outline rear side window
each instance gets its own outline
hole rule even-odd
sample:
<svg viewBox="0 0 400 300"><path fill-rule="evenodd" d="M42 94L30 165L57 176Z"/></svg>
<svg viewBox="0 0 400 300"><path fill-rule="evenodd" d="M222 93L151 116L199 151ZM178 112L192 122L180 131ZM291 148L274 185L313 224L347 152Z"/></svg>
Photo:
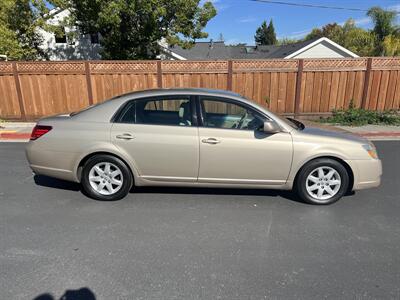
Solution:
<svg viewBox="0 0 400 300"><path fill-rule="evenodd" d="M116 122L125 123L140 124L159 125L182 126L192 126L192 114L190 102L190 98L185 96L181 97L167 98L148 98L131 101L123 110L118 121Z"/></svg>

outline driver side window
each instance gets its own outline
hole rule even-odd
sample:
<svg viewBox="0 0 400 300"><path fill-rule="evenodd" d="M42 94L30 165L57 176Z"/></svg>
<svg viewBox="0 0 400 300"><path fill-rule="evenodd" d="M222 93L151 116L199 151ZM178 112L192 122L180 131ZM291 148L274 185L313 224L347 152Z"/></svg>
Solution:
<svg viewBox="0 0 400 300"><path fill-rule="evenodd" d="M255 130L259 128L263 125L263 118L253 111L244 106L218 99L212 99L204 98L200 100L203 114L204 125L205 127L229 129L250 130Z"/></svg>

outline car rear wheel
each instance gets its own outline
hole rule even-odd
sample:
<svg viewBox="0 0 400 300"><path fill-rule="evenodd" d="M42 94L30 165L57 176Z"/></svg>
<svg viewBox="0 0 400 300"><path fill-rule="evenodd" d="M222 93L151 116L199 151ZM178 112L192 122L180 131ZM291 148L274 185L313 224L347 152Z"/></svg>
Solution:
<svg viewBox="0 0 400 300"><path fill-rule="evenodd" d="M124 162L114 156L106 155L97 155L90 158L83 167L81 184L84 190L89 197L99 200L107 200L109 201L121 199L127 195L132 185L133 181L132 174Z"/></svg>
<svg viewBox="0 0 400 300"><path fill-rule="evenodd" d="M298 175L295 185L296 190L300 197L306 202L312 204L323 205L332 204L341 198L347 191L349 183L349 175L345 167L339 162L332 159L322 158L320 159L316 159L308 163L303 167Z"/></svg>

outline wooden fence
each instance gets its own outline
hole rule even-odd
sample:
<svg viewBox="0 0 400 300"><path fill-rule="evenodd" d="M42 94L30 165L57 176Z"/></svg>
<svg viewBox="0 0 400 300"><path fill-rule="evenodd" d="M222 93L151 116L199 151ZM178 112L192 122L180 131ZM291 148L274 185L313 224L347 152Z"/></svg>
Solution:
<svg viewBox="0 0 400 300"><path fill-rule="evenodd" d="M351 98L356 106L373 110L400 109L400 58L392 58L327 59L273 60L186 61L77 61L55 62L0 62L0 118L7 119L34 120L47 115L77 111L89 105L103 101L116 95L132 91L156 88L187 87L198 87L229 90L239 93L277 113L300 116L305 115L324 115L335 109L348 108Z"/></svg>

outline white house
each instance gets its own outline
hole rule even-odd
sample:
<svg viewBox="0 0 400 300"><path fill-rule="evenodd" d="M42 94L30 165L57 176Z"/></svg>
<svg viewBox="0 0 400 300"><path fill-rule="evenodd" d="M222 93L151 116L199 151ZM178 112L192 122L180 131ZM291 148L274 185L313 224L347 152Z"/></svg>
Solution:
<svg viewBox="0 0 400 300"><path fill-rule="evenodd" d="M162 52L165 56L165 59L178 60L194 60L217 59L279 59L302 58L355 58L359 56L325 37L309 40L291 44L278 46L276 45L266 45L252 46L244 45L230 46L221 41L215 42L199 42L189 49L184 49L178 46L162 47Z"/></svg>
<svg viewBox="0 0 400 300"><path fill-rule="evenodd" d="M61 26L65 34L61 36L57 36L53 33L42 30L39 31L43 38L42 48L49 54L50 60L86 60L101 59L99 52L100 48L99 41L99 35L80 34L75 27L66 27L62 26L63 20L70 15L70 10L63 10L56 8L48 12L51 16L47 22L49 25ZM76 33L74 38L68 38L68 32L74 32Z"/></svg>

